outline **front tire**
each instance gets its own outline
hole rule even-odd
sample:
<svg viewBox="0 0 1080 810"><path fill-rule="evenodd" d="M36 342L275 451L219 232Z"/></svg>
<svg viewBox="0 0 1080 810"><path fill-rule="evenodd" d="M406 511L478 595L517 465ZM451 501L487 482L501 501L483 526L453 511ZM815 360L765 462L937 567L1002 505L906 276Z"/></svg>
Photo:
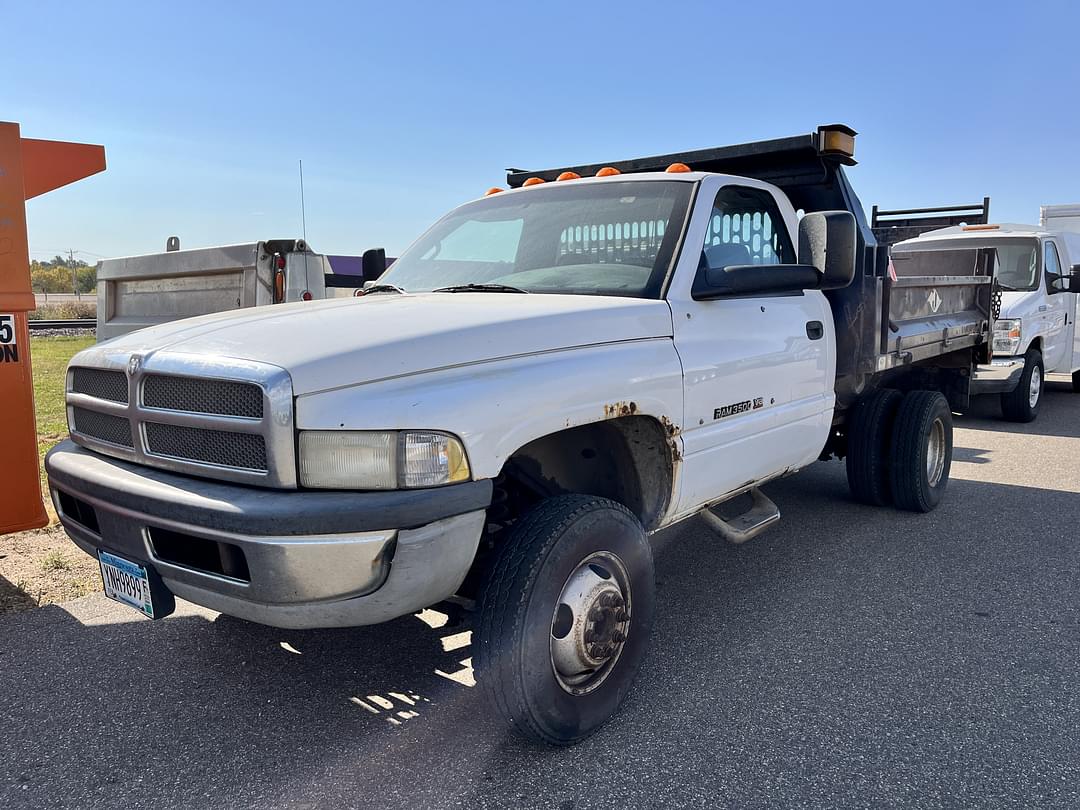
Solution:
<svg viewBox="0 0 1080 810"><path fill-rule="evenodd" d="M601 726L616 710L625 697L645 655L653 617L655 586L651 549L640 522L623 505L596 496L566 495L545 500L519 520L499 550L480 596L480 619L474 643L477 679L484 693L505 719L525 738L553 745L567 745L580 741Z"/></svg>
<svg viewBox="0 0 1080 810"><path fill-rule="evenodd" d="M890 486L894 504L901 509L923 513L931 511L939 505L948 481L953 451L953 430L951 409L945 397L936 391L914 391L905 395L899 405L893 426L890 472Z"/></svg>
<svg viewBox="0 0 1080 810"><path fill-rule="evenodd" d="M1072 373L1072 388L1074 393L1080 393L1080 371Z"/></svg>
<svg viewBox="0 0 1080 810"><path fill-rule="evenodd" d="M1025 356L1025 368L1017 387L1012 391L1001 395L1001 406L1004 417L1009 421L1024 423L1032 422L1037 416L1041 404L1044 384L1044 369L1042 355L1037 349L1030 349Z"/></svg>

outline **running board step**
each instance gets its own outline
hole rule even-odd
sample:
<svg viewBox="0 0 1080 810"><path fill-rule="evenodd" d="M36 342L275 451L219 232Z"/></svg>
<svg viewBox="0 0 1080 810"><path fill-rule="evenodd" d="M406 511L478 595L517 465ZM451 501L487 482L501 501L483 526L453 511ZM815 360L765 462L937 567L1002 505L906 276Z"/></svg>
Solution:
<svg viewBox="0 0 1080 810"><path fill-rule="evenodd" d="M780 519L780 511L776 504L756 488L749 491L753 502L747 511L733 518L727 519L721 517L709 509L703 509L700 514L707 524L725 539L734 544L740 544L754 538Z"/></svg>

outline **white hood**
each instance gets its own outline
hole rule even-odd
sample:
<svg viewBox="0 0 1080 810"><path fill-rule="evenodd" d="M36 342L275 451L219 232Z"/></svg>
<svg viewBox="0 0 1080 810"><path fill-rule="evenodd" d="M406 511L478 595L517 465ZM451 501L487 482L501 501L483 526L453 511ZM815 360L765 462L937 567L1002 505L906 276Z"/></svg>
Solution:
<svg viewBox="0 0 1080 810"><path fill-rule="evenodd" d="M1045 293L1039 289L1029 291L1002 291L1000 312L998 318L1003 319L1019 319L1023 320L1037 314L1039 306L1046 303Z"/></svg>
<svg viewBox="0 0 1080 810"><path fill-rule="evenodd" d="M494 293L435 293L399 295L387 293L354 298L269 306L209 315L140 330L100 344L103 349L147 354L157 351L260 361L283 367L291 374L296 395L454 366L596 344L672 336L671 313L665 301L596 296Z"/></svg>

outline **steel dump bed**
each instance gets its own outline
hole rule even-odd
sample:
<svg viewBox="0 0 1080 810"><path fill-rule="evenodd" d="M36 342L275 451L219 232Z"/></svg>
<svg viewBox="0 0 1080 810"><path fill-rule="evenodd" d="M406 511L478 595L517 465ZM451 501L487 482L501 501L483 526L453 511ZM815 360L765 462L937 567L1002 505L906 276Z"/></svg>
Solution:
<svg viewBox="0 0 1080 810"><path fill-rule="evenodd" d="M875 364L878 371L923 361L966 348L986 345L991 320L993 251L984 249L942 251L934 254L898 254L892 258L895 280L888 276L880 283L882 320Z"/></svg>

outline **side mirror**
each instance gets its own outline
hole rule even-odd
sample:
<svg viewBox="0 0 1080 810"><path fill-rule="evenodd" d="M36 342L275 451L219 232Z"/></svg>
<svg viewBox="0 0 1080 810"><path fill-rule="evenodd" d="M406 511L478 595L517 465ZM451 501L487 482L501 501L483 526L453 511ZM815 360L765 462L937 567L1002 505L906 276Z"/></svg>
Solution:
<svg viewBox="0 0 1080 810"><path fill-rule="evenodd" d="M362 277L365 282L374 281L386 271L386 258L385 249L381 248L375 248L364 251L362 255Z"/></svg>
<svg viewBox="0 0 1080 810"><path fill-rule="evenodd" d="M846 211L813 212L804 216L799 225L799 264L782 264L760 265L734 264L723 266L710 266L704 252L692 290L692 298L699 300L800 291L810 289L837 289L848 286L854 277L856 248L856 231L854 215Z"/></svg>
<svg viewBox="0 0 1080 810"><path fill-rule="evenodd" d="M799 260L801 264L813 266L821 275L821 282L818 289L827 290L844 288L850 285L854 277L856 260L856 225L854 215L846 210L807 213L799 223Z"/></svg>

